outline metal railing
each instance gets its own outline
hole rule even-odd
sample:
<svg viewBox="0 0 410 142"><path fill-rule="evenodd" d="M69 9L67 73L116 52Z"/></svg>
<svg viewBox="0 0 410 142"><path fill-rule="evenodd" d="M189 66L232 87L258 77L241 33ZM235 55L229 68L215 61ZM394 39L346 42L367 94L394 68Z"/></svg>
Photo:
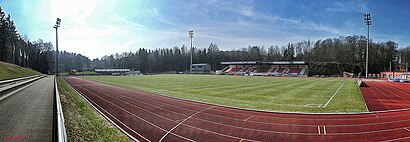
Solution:
<svg viewBox="0 0 410 142"><path fill-rule="evenodd" d="M55 115L54 121L56 126L54 127L58 130L54 130L55 135L54 140L54 141L61 142L66 142L67 140L66 130L65 128L64 121L64 117L63 113L60 99L59 94L57 81L57 77L55 77L54 80L54 86L55 108L56 110L54 111Z"/></svg>

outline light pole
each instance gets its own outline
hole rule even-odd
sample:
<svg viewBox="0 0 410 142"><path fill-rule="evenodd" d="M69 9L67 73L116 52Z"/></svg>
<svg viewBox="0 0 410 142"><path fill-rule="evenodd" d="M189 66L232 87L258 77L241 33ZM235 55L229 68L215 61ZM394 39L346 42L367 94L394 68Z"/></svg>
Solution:
<svg viewBox="0 0 410 142"><path fill-rule="evenodd" d="M191 40L191 47L190 62L190 73L192 70L192 61L193 47L193 36L194 38L193 34L193 30L189 30L191 31L188 31L189 37Z"/></svg>
<svg viewBox="0 0 410 142"><path fill-rule="evenodd" d="M367 25L367 41L366 56L366 78L368 78L368 66L369 50L369 41L370 39L369 35L370 25L372 25L372 23L370 13L365 13L363 14L364 20L365 25Z"/></svg>
<svg viewBox="0 0 410 142"><path fill-rule="evenodd" d="M59 52L58 47L58 28L60 27L61 19L59 18L57 18L56 25L55 23L54 27L56 30L56 76L60 75L59 74L58 65L58 56Z"/></svg>

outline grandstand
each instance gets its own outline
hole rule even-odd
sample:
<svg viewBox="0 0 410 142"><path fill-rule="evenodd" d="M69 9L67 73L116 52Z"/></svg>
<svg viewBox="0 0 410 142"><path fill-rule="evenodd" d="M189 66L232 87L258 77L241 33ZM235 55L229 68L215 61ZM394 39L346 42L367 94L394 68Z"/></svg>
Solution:
<svg viewBox="0 0 410 142"><path fill-rule="evenodd" d="M307 75L308 70L308 66L306 62L302 61L274 61L270 62L254 61L246 61L242 62L221 62L221 64L227 66L222 70L223 74L235 75L244 76L303 76Z"/></svg>

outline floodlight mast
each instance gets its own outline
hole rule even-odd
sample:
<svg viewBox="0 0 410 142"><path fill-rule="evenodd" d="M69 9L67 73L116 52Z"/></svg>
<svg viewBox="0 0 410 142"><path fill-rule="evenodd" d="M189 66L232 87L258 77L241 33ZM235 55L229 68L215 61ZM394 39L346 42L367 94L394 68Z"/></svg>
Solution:
<svg viewBox="0 0 410 142"><path fill-rule="evenodd" d="M189 30L191 31L188 31L189 38L192 40L190 40L191 44L191 47L190 52L191 50L190 57L190 73L192 70L192 63L193 59L192 61L193 47L193 36L194 38L193 33L194 35L193 30Z"/></svg>
<svg viewBox="0 0 410 142"><path fill-rule="evenodd" d="M57 18L56 23L54 26L54 27L56 30L56 76L59 76L58 63L58 56L59 52L58 47L58 28L60 27L61 19L59 18Z"/></svg>
<svg viewBox="0 0 410 142"><path fill-rule="evenodd" d="M367 41L366 56L366 78L368 78L368 66L369 50L369 42L370 38L369 35L370 25L372 25L372 23L370 13L365 13L363 14L364 20L365 25L367 25Z"/></svg>

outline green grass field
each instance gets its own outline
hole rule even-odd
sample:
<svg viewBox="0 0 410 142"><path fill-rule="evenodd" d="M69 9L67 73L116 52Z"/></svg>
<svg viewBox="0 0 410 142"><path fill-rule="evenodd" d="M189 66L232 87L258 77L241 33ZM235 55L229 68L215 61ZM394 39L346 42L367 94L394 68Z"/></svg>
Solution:
<svg viewBox="0 0 410 142"><path fill-rule="evenodd" d="M261 110L288 112L366 112L367 110L363 98L359 89L353 80L345 80L341 78L290 78L268 77L233 76L215 75L151 75L149 76L87 76L82 78L109 84L169 96L229 106ZM326 108L318 107L325 104L342 84L344 81L345 83L328 105Z"/></svg>
<svg viewBox="0 0 410 142"><path fill-rule="evenodd" d="M0 80L4 80L16 78L28 76L40 74L39 72L33 70L28 68L24 68L13 64L2 62L0 62Z"/></svg>

